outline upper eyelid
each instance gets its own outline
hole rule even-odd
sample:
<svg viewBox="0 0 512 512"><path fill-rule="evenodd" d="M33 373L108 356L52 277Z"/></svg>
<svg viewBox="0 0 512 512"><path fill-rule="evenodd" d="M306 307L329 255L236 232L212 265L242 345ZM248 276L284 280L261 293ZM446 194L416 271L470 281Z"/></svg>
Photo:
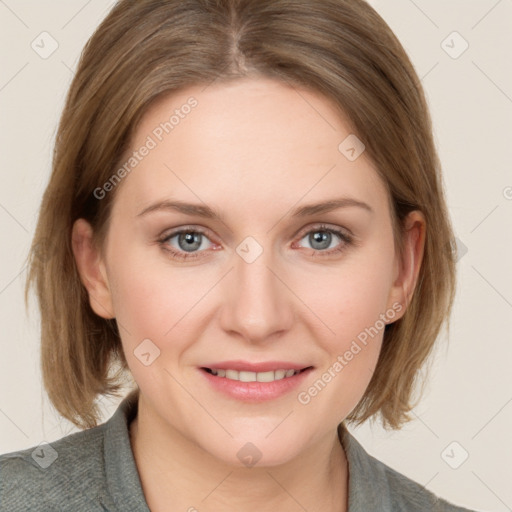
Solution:
<svg viewBox="0 0 512 512"><path fill-rule="evenodd" d="M306 227L298 231L296 236L299 236L303 234L306 234L312 231L323 231L321 230L330 231L341 231L342 233L346 233L351 236L353 236L352 232L348 228L340 226L329 225L329 223L318 223L311 226Z"/></svg>

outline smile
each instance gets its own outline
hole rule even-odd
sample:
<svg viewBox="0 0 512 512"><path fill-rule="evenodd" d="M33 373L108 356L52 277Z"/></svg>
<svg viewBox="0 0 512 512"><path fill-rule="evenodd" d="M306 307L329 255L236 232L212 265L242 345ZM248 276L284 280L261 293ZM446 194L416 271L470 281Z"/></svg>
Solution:
<svg viewBox="0 0 512 512"><path fill-rule="evenodd" d="M200 373L213 390L225 396L237 401L259 403L285 396L298 388L313 370L312 366L300 369L296 368L280 368L275 364L275 370L269 369L270 363L258 365L267 367L261 369L266 371L250 371L245 363L239 365L247 368L238 370L231 368L226 364L224 368L217 368L199 367Z"/></svg>
<svg viewBox="0 0 512 512"><path fill-rule="evenodd" d="M304 370L280 369L273 371L258 372L244 371L239 371L232 369L215 369L205 368L206 371L216 376L228 379L243 382L271 382L294 376Z"/></svg>

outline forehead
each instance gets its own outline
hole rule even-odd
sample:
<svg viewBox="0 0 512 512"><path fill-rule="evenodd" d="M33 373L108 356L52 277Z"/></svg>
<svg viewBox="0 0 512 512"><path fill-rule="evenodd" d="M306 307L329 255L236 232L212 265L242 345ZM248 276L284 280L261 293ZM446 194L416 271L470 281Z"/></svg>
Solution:
<svg viewBox="0 0 512 512"><path fill-rule="evenodd" d="M120 195L127 199L132 207L139 210L153 201L169 198L209 202L217 208L240 203L248 209L274 204L284 207L300 202L308 203L331 196L349 195L376 204L385 200L384 188L372 164L363 152L356 160L350 161L343 152L343 141L352 141L354 136L349 122L330 100L317 93L267 78L248 78L230 82L193 86L159 98L146 111L137 128L123 163L131 162L133 166L122 184ZM133 158L133 152L145 153L143 157Z"/></svg>

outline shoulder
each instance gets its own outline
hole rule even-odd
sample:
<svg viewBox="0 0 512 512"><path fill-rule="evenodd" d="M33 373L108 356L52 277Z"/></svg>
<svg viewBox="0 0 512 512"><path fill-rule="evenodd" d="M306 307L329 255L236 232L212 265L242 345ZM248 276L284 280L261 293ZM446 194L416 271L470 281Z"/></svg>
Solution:
<svg viewBox="0 0 512 512"><path fill-rule="evenodd" d="M344 424L340 424L338 432L346 453L349 466L349 512L366 512L372 510L378 510L383 512L477 512L472 510L455 505L437 496L423 486L402 474L370 455L348 430Z"/></svg>
<svg viewBox="0 0 512 512"><path fill-rule="evenodd" d="M391 510L397 510L411 512L423 512L427 511L438 512L475 512L475 511L455 505L434 494L423 486L372 457L375 468L380 468L389 491L391 506Z"/></svg>
<svg viewBox="0 0 512 512"><path fill-rule="evenodd" d="M103 510L98 505L98 496L102 494L105 481L104 454L104 437L105 423L91 429L71 434L51 443L44 443L25 449L0 455L0 511L36 510Z"/></svg>

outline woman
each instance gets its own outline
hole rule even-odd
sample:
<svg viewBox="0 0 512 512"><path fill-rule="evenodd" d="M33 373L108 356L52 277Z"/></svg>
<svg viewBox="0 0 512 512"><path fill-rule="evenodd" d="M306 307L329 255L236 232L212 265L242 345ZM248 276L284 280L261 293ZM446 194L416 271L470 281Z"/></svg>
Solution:
<svg viewBox="0 0 512 512"><path fill-rule="evenodd" d="M2 510L62 508L76 510L326 510L338 512L464 510L440 498L367 454L345 427L379 415L384 426L396 429L410 419L411 397L418 376L452 307L455 277L451 230L427 106L419 80L401 45L378 14L363 1L320 0L120 0L86 45L59 126L51 179L44 196L31 255L27 290L35 284L41 309L43 378L48 395L61 415L85 430L54 442L0 457ZM133 376L134 388L108 422L98 426L97 396L118 393L123 372Z"/></svg>

